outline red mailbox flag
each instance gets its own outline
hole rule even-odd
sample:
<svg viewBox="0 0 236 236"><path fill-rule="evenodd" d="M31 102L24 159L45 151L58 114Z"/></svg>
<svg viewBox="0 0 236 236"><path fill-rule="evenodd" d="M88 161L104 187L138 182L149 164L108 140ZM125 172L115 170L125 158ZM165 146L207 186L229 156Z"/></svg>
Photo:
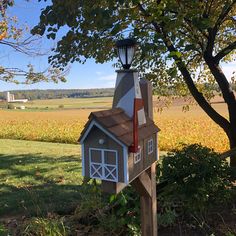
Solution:
<svg viewBox="0 0 236 236"><path fill-rule="evenodd" d="M133 110L133 144L130 146L129 151L134 153L138 152L139 148L138 141L138 127L146 123L146 119L144 109L144 105L140 90L139 81L135 79L134 84L135 90L135 94Z"/></svg>

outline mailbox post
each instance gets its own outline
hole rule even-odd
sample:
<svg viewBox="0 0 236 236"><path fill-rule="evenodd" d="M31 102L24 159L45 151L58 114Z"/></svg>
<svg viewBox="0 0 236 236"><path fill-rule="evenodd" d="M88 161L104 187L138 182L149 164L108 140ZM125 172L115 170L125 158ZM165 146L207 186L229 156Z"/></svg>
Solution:
<svg viewBox="0 0 236 236"><path fill-rule="evenodd" d="M139 80L137 70L130 69L137 45L133 39L125 39L117 42L117 50L123 69L117 71L117 77L112 108L108 110L100 111L91 113L79 139L82 147L82 166L83 176L90 178L100 179L102 182L102 191L110 193L117 194L130 183L140 195L141 215L142 236L157 236L157 212L156 189L156 163L159 153L158 154L157 142L159 129L155 124L153 120L152 93L152 87L150 82L146 80Z"/></svg>

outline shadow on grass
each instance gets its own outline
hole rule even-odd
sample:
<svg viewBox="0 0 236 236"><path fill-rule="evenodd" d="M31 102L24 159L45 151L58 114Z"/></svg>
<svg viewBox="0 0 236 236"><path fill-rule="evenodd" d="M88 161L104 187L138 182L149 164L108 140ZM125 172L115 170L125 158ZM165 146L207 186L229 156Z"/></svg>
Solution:
<svg viewBox="0 0 236 236"><path fill-rule="evenodd" d="M83 186L80 184L82 183L80 158L77 156L64 156L56 158L51 156L44 156L40 153L32 155L0 155L0 217L16 215L44 215L50 212L55 212L61 214L67 214L74 210L79 203L82 196L88 192L91 187L89 185Z"/></svg>

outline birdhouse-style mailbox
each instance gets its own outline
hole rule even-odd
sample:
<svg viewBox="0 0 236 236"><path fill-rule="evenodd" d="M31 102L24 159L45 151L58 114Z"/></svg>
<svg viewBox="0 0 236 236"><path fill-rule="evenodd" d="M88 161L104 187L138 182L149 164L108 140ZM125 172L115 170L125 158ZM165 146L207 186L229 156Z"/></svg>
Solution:
<svg viewBox="0 0 236 236"><path fill-rule="evenodd" d="M150 82L143 79L139 80L137 71L129 69L131 64L135 49L133 40L119 41L117 47L122 64L125 69L117 71L117 76L115 89L112 108L108 110L99 111L91 113L79 139L82 147L82 168L83 176L102 180L102 186L104 191L111 193L117 193L128 184L154 163L158 159L157 140L157 134L159 130L153 121L152 94L152 87Z"/></svg>

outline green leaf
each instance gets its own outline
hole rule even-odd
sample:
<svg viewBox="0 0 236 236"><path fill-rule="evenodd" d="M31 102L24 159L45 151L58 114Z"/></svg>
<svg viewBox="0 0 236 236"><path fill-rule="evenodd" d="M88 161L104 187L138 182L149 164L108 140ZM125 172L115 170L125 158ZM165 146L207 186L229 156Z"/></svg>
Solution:
<svg viewBox="0 0 236 236"><path fill-rule="evenodd" d="M111 203L115 201L116 199L116 195L114 194L110 196L109 202Z"/></svg>
<svg viewBox="0 0 236 236"><path fill-rule="evenodd" d="M121 25L120 24L116 24L111 31L111 32L112 35L116 35L120 30L121 29Z"/></svg>
<svg viewBox="0 0 236 236"><path fill-rule="evenodd" d="M192 44L187 45L185 47L185 51L190 51L195 49L195 46Z"/></svg>
<svg viewBox="0 0 236 236"><path fill-rule="evenodd" d="M177 51L173 51L169 53L169 57L175 58L175 57L179 58L183 55L179 52Z"/></svg>
<svg viewBox="0 0 236 236"><path fill-rule="evenodd" d="M175 68L171 68L169 71L169 75L174 78L175 76L176 78L177 73L177 69Z"/></svg>
<svg viewBox="0 0 236 236"><path fill-rule="evenodd" d="M199 29L204 30L209 28L210 26L211 28L211 23L210 19L206 18L202 18L198 19L200 18L195 18L193 21L194 25Z"/></svg>
<svg viewBox="0 0 236 236"><path fill-rule="evenodd" d="M55 40L56 34L55 33L51 33L47 35L47 38L50 39L50 38L54 40Z"/></svg>

